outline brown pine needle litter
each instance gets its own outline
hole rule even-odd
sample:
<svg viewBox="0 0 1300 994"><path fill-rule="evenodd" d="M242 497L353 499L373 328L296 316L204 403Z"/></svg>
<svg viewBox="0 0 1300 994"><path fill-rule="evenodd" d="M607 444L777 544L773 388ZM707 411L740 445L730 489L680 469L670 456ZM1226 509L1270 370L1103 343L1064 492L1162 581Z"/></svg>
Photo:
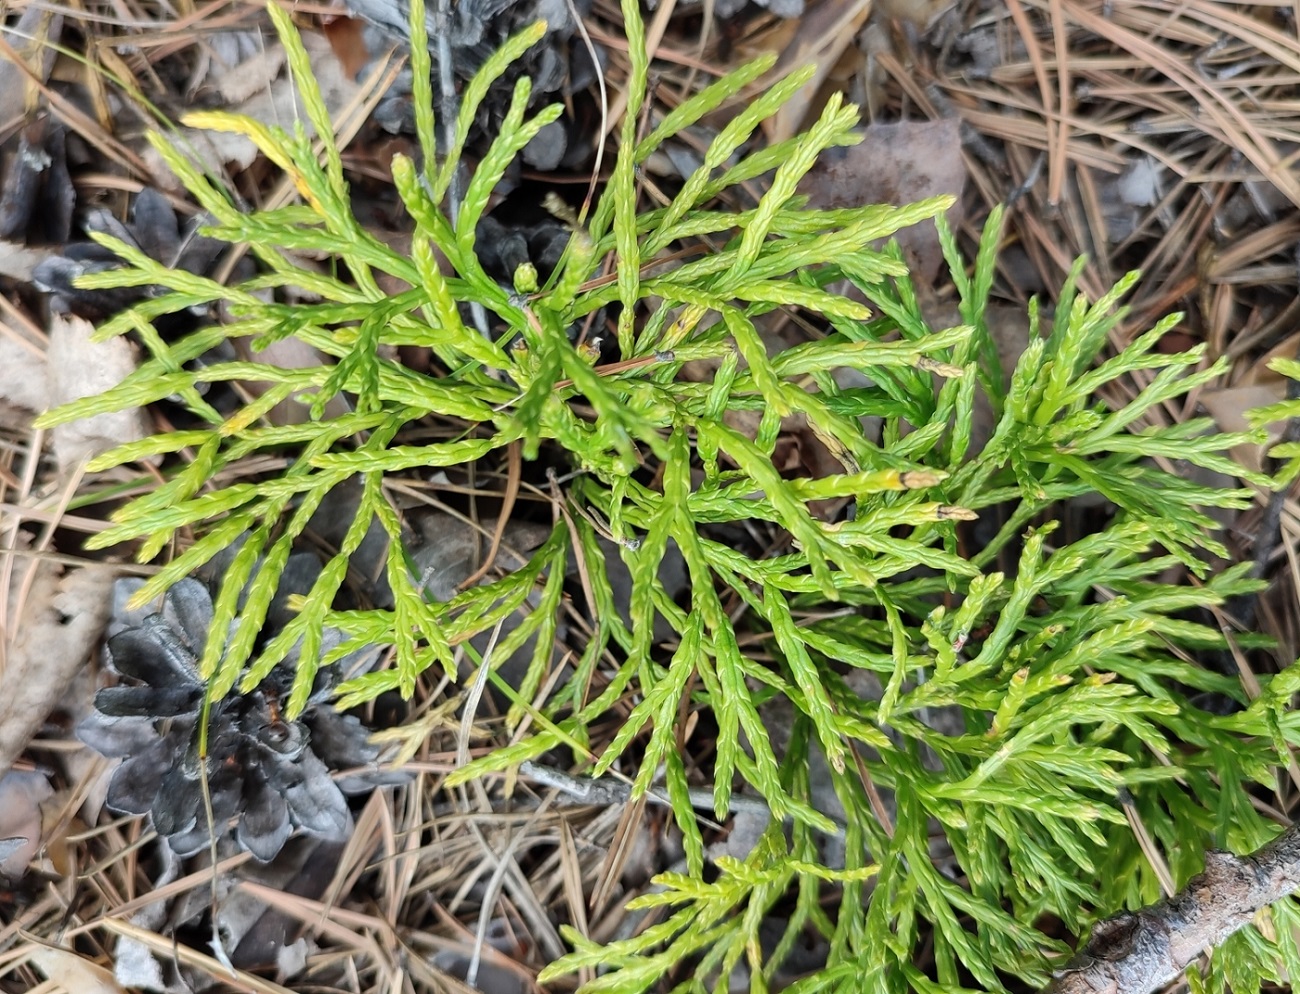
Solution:
<svg viewBox="0 0 1300 994"><path fill-rule="evenodd" d="M956 120L967 179L962 229L969 248L993 206L1011 204L995 294L1020 310L1034 294L1049 300L1079 254L1090 257L1080 284L1094 298L1130 269L1142 269L1130 321L1114 330L1116 347L1173 310L1186 314L1174 336L1234 360L1225 381L1161 412L1170 423L1208 412L1230 430L1235 389L1274 390L1262 360L1300 353L1300 25L1290 0L1248 4L1201 0L970 0L846 5L840 0L812 0L805 18L785 22L755 7L704 29L700 6L661 0L648 22L654 118L669 112L728 69L771 49L792 69L809 53L832 53L801 98L804 118L782 122L776 141L813 119L835 89L862 105L865 124ZM139 923L159 901L208 901L214 875L275 913L284 945L308 936L299 984L318 974L354 993L464 991L494 969L500 990L534 991L536 972L565 949L557 922L599 941L632 934L656 920L624 911L628 899L647 889L664 819L653 803L587 805L528 778L493 777L462 791L442 788L456 762L505 744L505 723L486 700L461 723L440 682L419 686L400 744L413 780L370 797L347 844L327 857L319 899L237 875L248 854L168 879L151 861L139 819L83 824L65 808L45 846L61 852L0 932L0 990L55 990L54 974L103 980L121 938L208 976L217 990L284 992L287 988L248 971L232 970L201 941L177 942L162 922ZM10 62L25 105L41 99L101 172L82 171L79 196L126 217L127 195L157 182L139 134L181 115L191 94L202 91L215 40L244 30L267 45L275 38L256 3L16 0L8 11L55 13L67 24L57 49L0 37L0 62ZM79 514L79 477L57 478L43 434L0 420L0 620L8 640L39 562L65 563L50 542L102 530L103 521ZM1276 534L1268 534L1263 492L1255 510L1228 524L1227 540L1244 560L1261 554L1276 584L1258 603L1255 625L1279 641L1279 659L1300 650L1300 511L1287 499ZM596 0L586 23L606 54L607 132L618 133L629 66L617 2ZM511 464L494 479L484 470L465 491L473 508L525 501L570 513ZM402 68L395 54L364 80L336 123L340 142L355 140ZM39 360L47 344L21 301L0 295L0 331ZM296 191L257 164L240 175L240 195L265 205L288 203ZM500 518L469 517L489 548L471 585L516 541ZM66 735L57 712L31 750L46 759ZM307 27L342 13L328 5L286 4ZM436 494L406 483L394 487L394 500L436 505ZM64 785L64 798L84 799L101 766ZM684 761L708 771L707 746L682 741ZM0 110L1 142L23 124L12 103ZM119 500L150 488L151 477L116 482ZM706 123L718 125L752 96L746 92ZM652 171L639 191L644 205L656 202ZM84 962L52 967L51 947ZM937 309L949 304L941 287L930 290ZM590 624L565 603L575 630ZM373 150L350 148L360 163Z"/></svg>

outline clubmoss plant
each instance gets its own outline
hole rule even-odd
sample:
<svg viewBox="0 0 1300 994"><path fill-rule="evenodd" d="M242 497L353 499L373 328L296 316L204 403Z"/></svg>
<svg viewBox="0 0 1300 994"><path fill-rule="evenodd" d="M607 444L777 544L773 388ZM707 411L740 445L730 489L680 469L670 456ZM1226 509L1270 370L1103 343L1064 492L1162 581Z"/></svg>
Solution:
<svg viewBox="0 0 1300 994"><path fill-rule="evenodd" d="M623 3L631 60L627 109L611 181L547 279L521 269L513 289L492 281L475 256L475 229L510 162L559 108L527 116L529 81L521 79L502 130L471 175L456 213L445 205L463 143L489 85L541 32L526 31L504 47L465 89L451 147L437 154L422 3L415 0L411 46L422 164L398 156L392 174L415 229L409 256L385 246L354 219L340 155L327 141L319 157L309 135L222 113L194 114L186 123L245 134L298 185L302 205L246 213L163 138L155 146L214 221L210 235L250 249L262 271L235 287L171 269L106 238L128 266L86 278L84 286L165 289L102 327L101 336L136 333L150 356L116 389L43 416L42 426L177 397L203 425L125 445L94 461L91 470L186 451L160 487L122 507L95 545L135 540L145 561L190 538L136 596L153 598L241 539L213 608L213 632L198 664L213 700L253 688L293 650L300 661L287 712L304 708L317 671L363 646L390 646L393 663L340 686L344 708L396 689L408 695L431 667L456 677L462 653L514 704L509 724L531 723L521 739L456 771L457 783L567 747L597 775L618 763L667 796L684 844L684 866L635 903L665 916L633 937L600 947L569 929L575 952L545 970L543 980L599 967L588 991L726 990L740 967L761 992L803 938L826 940L827 967L797 983L799 992L1000 990L1012 979L1041 984L1053 959L1096 918L1159 898L1162 882L1128 820L1142 824L1179 885L1194 873L1205 845L1252 850L1276 830L1250 802L1298 731L1286 709L1247 701L1238 680L1196 662L1224 645L1201 611L1258 588L1242 568L1221 568L1212 509L1247 507L1251 493L1195 483L1171 470L1184 463L1266 484L1224 453L1257 434L1216 434L1204 420L1166 426L1158 410L1225 371L1199 348L1173 355L1157 349L1174 316L1105 357L1135 274L1093 303L1065 284L1050 322L1031 310L1031 342L1012 371L1003 372L985 319L1002 220L995 211L970 267L942 219L949 201L811 211L794 191L821 151L855 142L856 111L833 97L806 135L750 152L757 127L810 78L800 71L765 90L724 128L667 206L638 212L638 167L663 143L763 76L773 59L759 59L708 87L639 136L649 66L636 2ZM552 532L520 569L440 603L425 598L385 482L410 472L498 459L515 446L526 460L561 452L574 472ZM707 710L716 726L712 813L726 818L734 789L763 798L775 817L748 857L719 859L712 877L676 734L687 709ZM279 575L312 516L332 489L360 480L357 516L292 620L264 644L259 638ZM898 249L869 247L916 222L937 223L963 324L932 330ZM1263 977L1300 973L1294 948L1250 930L1215 956L1210 984L1252 991ZM392 609L337 610L349 561L374 521L387 533ZM566 676L549 685L568 560L579 561L590 628ZM329 359L308 369L250 361L191 364L225 339L260 345L293 335ZM796 414L843 471L793 479L779 471L773 451ZM315 134L332 134L327 113L287 14L270 5ZM776 307L798 310L828 330L825 338L770 354L757 322ZM167 343L152 325L162 314L223 301L232 318ZM570 330L603 313L614 324L618 361L604 364ZM788 541L768 556L725 543L727 527L759 522ZM203 397L207 382L257 382L263 391L223 417ZM1107 507L1090 533L1065 534L1059 509L1099 494ZM260 452L288 457L284 471L248 482L212 482ZM732 187L770 175L756 208L732 212L713 206ZM810 779L816 753L824 760L844 820L819 810ZM659 574L672 543L690 576L688 602L676 602ZM311 400L310 423L273 425L266 414L291 396ZM494 666L531 642L537 646L521 682L507 684ZM399 345L431 349L438 373L426 376L392 359ZM783 700L794 716L786 744L774 745L764 711ZM721 247L670 266L666 250L708 237ZM627 603L617 603L608 557L618 555L632 580ZM1271 935L1287 936L1300 917L1290 903L1275 908ZM979 398L994 415L987 442L971 444ZM844 865L825 865L818 840L842 836ZM486 660L469 641L500 626L504 636ZM591 730L626 702L621 728L597 741ZM785 926L774 944L759 929L779 904ZM451 440L412 441L412 430L434 422ZM330 273L300 265L302 251L336 259ZM492 317L492 335L466 322L470 303ZM682 374L692 360L713 364L706 383ZM832 521L814 509L831 499L848 503ZM867 304L827 289L847 278ZM327 417L325 404L342 393L350 410ZM859 694L863 673L879 679L879 695ZM346 638L322 653L323 630ZM381 273L410 288L386 293ZM274 300L286 287L310 300Z"/></svg>

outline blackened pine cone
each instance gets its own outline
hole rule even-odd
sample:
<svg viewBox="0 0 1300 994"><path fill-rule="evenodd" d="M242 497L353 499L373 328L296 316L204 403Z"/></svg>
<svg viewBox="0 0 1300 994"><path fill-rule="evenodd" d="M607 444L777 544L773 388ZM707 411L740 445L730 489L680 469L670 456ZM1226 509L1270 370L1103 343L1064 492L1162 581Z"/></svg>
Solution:
<svg viewBox="0 0 1300 994"><path fill-rule="evenodd" d="M516 81L526 75L532 82L531 103L534 108L570 97L581 97L596 78L596 67L586 43L581 39L573 10L585 16L591 0L577 0L572 8L567 0L448 0L445 31L439 31L435 0L426 0L436 111L442 113L439 96L441 38L445 41L458 96L464 84L508 38L541 19L547 23L546 34L494 83L480 108L465 145L471 159L484 155L506 116ZM582 167L594 151L588 122L563 118L547 125L521 153L524 164L541 172ZM350 11L379 28L385 35L409 44L410 0L341 0ZM409 79L395 87L395 96L377 108L375 119L390 130L413 131L414 113L409 104Z"/></svg>
<svg viewBox="0 0 1300 994"><path fill-rule="evenodd" d="M228 244L199 234L197 228L212 221L207 215L192 219L183 229L172 207L161 193L146 187L133 200L130 224L123 224L110 211L101 208L90 211L83 221L84 230L110 235L166 266L206 276ZM109 249L90 241L74 241L65 247L61 255L44 260L34 270L33 281L37 288L51 295L51 303L55 310L73 313L92 321L104 320L141 300L165 291L148 287L90 290L75 286L76 277L125 266L124 262ZM240 275L251 275L251 269L245 267Z"/></svg>
<svg viewBox="0 0 1300 994"><path fill-rule="evenodd" d="M108 663L124 680L96 694L95 709L78 727L78 737L104 755L124 760L112 773L106 803L114 812L150 815L153 825L179 856L192 855L208 846L211 835L200 782L199 721L205 691L196 666L212 620L212 600L205 585L189 578L169 589L159 610L152 613L118 611L105 648ZM353 821L342 789L365 790L376 784L362 775L335 782L330 770L372 764L378 753L357 718L339 714L325 701L329 688L320 684L307 713L291 722L280 712L279 699L292 683L292 667L283 663L257 690L213 703L209 716L206 770L212 808L212 830L222 837L234 822L233 839L263 862L274 858L295 829L334 841L346 838ZM141 585L139 580L122 580L115 595L119 606Z"/></svg>

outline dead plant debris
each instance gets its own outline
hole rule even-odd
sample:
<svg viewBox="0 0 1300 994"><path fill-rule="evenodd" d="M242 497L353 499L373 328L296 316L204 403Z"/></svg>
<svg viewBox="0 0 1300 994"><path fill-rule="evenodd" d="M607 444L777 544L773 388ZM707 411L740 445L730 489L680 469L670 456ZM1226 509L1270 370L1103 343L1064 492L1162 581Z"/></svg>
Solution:
<svg viewBox="0 0 1300 994"><path fill-rule="evenodd" d="M487 693L467 712L467 689L429 680L412 701L362 716L405 759L409 780L348 807L322 765L312 780L334 819L319 832L287 839L311 814L261 796L270 827L205 844L195 796L165 798L156 782L129 805L103 762L87 762L72 728L91 711L90 680L73 677L94 660L109 616L114 573L139 572L120 548L92 561L79 544L125 496L150 490L151 476L81 476L82 460L102 446L149 433L130 418L48 438L30 428L30 415L57 399L86 393L132 358L126 341L92 346L84 322L119 310L129 298L73 288L74 273L110 264L83 235L112 230L155 258L228 278L242 262L210 253L195 209L142 139L146 129L173 125L186 109L222 107L283 124L298 114L274 35L257 5L129 0L68 4L15 0L0 15L0 502L0 649L0 796L22 797L23 817L1 822L0 991L242 990L455 991L530 994L539 968L563 952L560 922L602 942L648 927L655 916L621 910L684 853L655 804L634 808L612 787L595 803L564 771L542 768L452 791L441 784L458 762L503 742L500 703ZM1080 283L1094 297L1134 267L1144 272L1115 345L1175 309L1186 315L1176 335L1234 360L1230 374L1193 401L1163 410L1171 422L1206 411L1230 431L1243 408L1283 396L1261 361L1300 353L1300 32L1294 4L1148 0L658 1L648 14L654 95L647 128L729 68L768 50L778 53L777 73L816 60L819 71L767 140L793 135L838 90L862 107L867 141L817 174L813 200L912 199L944 191L963 194L951 217L971 242L994 204L1012 205L996 293L1011 305L1054 291L1080 253L1090 257ZM616 127L629 60L616 2L459 3L434 62L462 81L510 30L543 15L551 32L530 70L542 79L537 100L562 99L567 114L532 144L493 200L494 242L505 272L525 261L550 262L568 223L538 206L549 191L577 209L612 161L596 144ZM353 177L359 212L383 241L402 240L387 161L412 145L404 5L356 0L350 6L295 4ZM395 504L426 522L421 566L443 594L477 579L531 540L527 523L561 512L543 481L521 480L518 466L482 467L393 494ZM1258 623L1289 661L1300 651L1300 517L1289 499L1273 535L1260 505L1227 525L1228 540L1275 581L1257 605ZM286 203L291 197L248 141L183 130L196 158L250 203ZM640 196L653 205L695 168L726 108L648 161ZM708 729L689 726L679 744L694 783L709 784ZM743 811L709 841L717 853L743 853L759 813ZM176 810L161 845L146 821L111 811ZM158 664L127 663L121 632L108 652L120 672L158 677ZM790 341L814 331L778 313L767 330ZM827 458L789 425L791 460ZM128 713L128 687L100 693L100 712ZM505 88L476 136L481 155L509 95ZM163 427L184 427L164 402L140 413ZM922 286L936 314L953 307L946 287ZM913 245L926 273L938 271L937 244ZM354 584L382 598L362 552ZM194 710L196 686L171 686L187 700L161 721ZM160 631L146 649L176 656L177 639ZM569 631L580 634L594 623L567 603ZM365 774L338 761L334 778L356 787ZM315 534L324 548L342 539L323 522ZM1024 348L1024 329L1011 329L1009 349ZM216 783L218 814L235 816ZM753 536L779 549L785 536Z"/></svg>

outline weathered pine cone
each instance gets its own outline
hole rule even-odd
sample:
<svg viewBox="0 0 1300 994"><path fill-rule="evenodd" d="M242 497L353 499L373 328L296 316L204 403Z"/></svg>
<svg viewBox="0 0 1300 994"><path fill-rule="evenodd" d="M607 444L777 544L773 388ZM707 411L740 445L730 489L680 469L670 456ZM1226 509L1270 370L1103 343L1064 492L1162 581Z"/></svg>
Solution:
<svg viewBox="0 0 1300 994"><path fill-rule="evenodd" d="M548 27L542 40L524 53L490 89L478 113L465 146L471 158L483 156L504 121L516 80L525 75L532 81L531 103L533 108L569 97L581 97L596 79L596 66L587 45L578 34L578 23L567 0L460 0L447 4L445 29L440 30L434 0L426 3L435 98L439 92L441 40L445 40L457 92L508 38L541 19ZM536 170L577 169L587 162L594 149L590 122L566 117L548 124L521 153L524 164ZM409 43L409 0L341 0L351 12L380 29L387 38ZM408 76L396 84L389 99L376 110L375 120L390 131L414 131L414 113L410 103L410 84ZM574 7L581 16L590 8L590 0L576 0ZM376 54L386 46L369 45Z"/></svg>
<svg viewBox="0 0 1300 994"><path fill-rule="evenodd" d="M183 227L164 195L146 186L133 200L130 224L123 224L107 209L94 209L87 214L83 223L84 230L110 235L167 266L207 276L228 244L199 234L197 229L212 220L205 215L195 217ZM90 320L103 320L141 300L165 291L147 287L106 290L88 290L74 285L76 277L124 266L123 261L114 253L95 242L78 240L67 245L62 254L42 261L33 271L33 281L37 288L51 295L51 304L56 310L74 313ZM242 269L240 275L247 277L252 272L250 264Z"/></svg>
<svg viewBox="0 0 1300 994"><path fill-rule="evenodd" d="M154 827L178 855L187 857L209 846L211 830L221 837L233 829L233 840L260 860L273 860L295 829L327 839L345 839L353 823L344 793L371 789L386 776L355 775L336 782L330 770L367 766L379 755L360 722L333 709L326 701L328 680L320 680L308 711L292 722L280 712L279 699L292 682L292 667L287 660L253 693L231 696L210 707L206 764L199 757L199 720L205 692L196 666L212 620L212 600L205 585L189 578L169 589L158 612L144 614L120 608L142 582L119 580L115 598L119 607L105 648L108 664L124 681L97 693L94 712L78 725L78 737L106 756L124 760L111 774L106 803L116 813L150 815ZM199 775L206 768L213 822L209 824Z"/></svg>

